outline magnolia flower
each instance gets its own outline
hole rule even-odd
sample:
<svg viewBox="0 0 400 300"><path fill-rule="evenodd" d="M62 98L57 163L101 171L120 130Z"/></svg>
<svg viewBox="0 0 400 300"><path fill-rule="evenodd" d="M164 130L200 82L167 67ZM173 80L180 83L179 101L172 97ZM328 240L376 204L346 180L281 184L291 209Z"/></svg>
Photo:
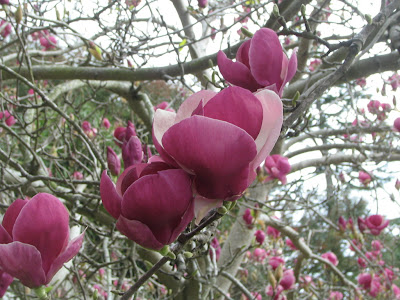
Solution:
<svg viewBox="0 0 400 300"><path fill-rule="evenodd" d="M106 118L103 118L102 123L103 126L107 129L109 129L111 125L110 121Z"/></svg>
<svg viewBox="0 0 400 300"><path fill-rule="evenodd" d="M12 276L5 272L0 270L0 298L2 298L6 292L8 288L11 284L14 278Z"/></svg>
<svg viewBox="0 0 400 300"><path fill-rule="evenodd" d="M333 252L328 252L323 254L322 253L321 257L326 260L330 262L335 266L339 265L338 264L338 260L336 256Z"/></svg>
<svg viewBox="0 0 400 300"><path fill-rule="evenodd" d="M30 288L35 288L43 285L47 285L63 264L73 258L78 252L82 245L84 233L69 242L69 215L67 210L59 199L49 194L44 193L40 193L29 200L24 200L18 199L13 203L9 207L4 215L2 225L0 225L0 269L12 276L17 278L26 286Z"/></svg>
<svg viewBox="0 0 400 300"><path fill-rule="evenodd" d="M211 258L213 258L213 254L215 251L216 261L218 261L222 250L219 242L217 238L215 236L211 241L210 245L213 249L214 250L210 249L210 254Z"/></svg>
<svg viewBox="0 0 400 300"><path fill-rule="evenodd" d="M116 153L115 153L111 147L107 147L107 166L111 173L116 176L120 173L121 165L120 159L119 158Z"/></svg>
<svg viewBox="0 0 400 300"><path fill-rule="evenodd" d="M257 230L255 233L256 241L261 245L262 245L265 239L265 233L261 230Z"/></svg>
<svg viewBox="0 0 400 300"><path fill-rule="evenodd" d="M2 112L0 112L0 119L1 121L4 117L5 123L6 125L10 127L16 123L16 119L9 113L10 112L6 110Z"/></svg>
<svg viewBox="0 0 400 300"><path fill-rule="evenodd" d="M122 148L123 143L129 141L130 137L138 135L136 133L134 124L130 121L128 121L128 125L125 127L117 127L114 131L114 136L118 142L116 142L117 145Z"/></svg>
<svg viewBox="0 0 400 300"><path fill-rule="evenodd" d="M48 36L43 36L39 39L40 43L45 49L44 49L45 51L50 50L56 48L57 42L57 41L56 37L51 35L46 35Z"/></svg>
<svg viewBox="0 0 400 300"><path fill-rule="evenodd" d="M159 109L155 112L153 128L153 138L155 146L164 161L174 166L183 168L187 172L194 176L194 184L195 192L204 198L221 200L237 200L256 177L255 169L259 166L272 149L279 135L282 122L282 102L276 94L267 90L260 91L254 95L249 91L239 87L229 87L218 93L204 90L194 94L184 101L176 114L172 112Z"/></svg>
<svg viewBox="0 0 400 300"><path fill-rule="evenodd" d="M337 291L331 291L329 297L329 299L327 300L342 300L343 298L343 294L341 292Z"/></svg>
<svg viewBox="0 0 400 300"><path fill-rule="evenodd" d="M366 79L364 77L356 79L356 84L360 86L361 87L365 87L366 85Z"/></svg>
<svg viewBox="0 0 400 300"><path fill-rule="evenodd" d="M270 236L272 238L277 239L280 235L281 234L279 230L275 229L274 227L268 226L267 227L267 231L266 231L268 236Z"/></svg>
<svg viewBox="0 0 400 300"><path fill-rule="evenodd" d="M380 111L381 105L380 101L376 100L370 100L370 101L367 106L369 112L373 114L378 114Z"/></svg>
<svg viewBox="0 0 400 300"><path fill-rule="evenodd" d="M251 224L252 226L253 220L253 216L252 216L250 208L247 208L244 213L242 217L245 223L250 226Z"/></svg>
<svg viewBox="0 0 400 300"><path fill-rule="evenodd" d="M236 62L231 61L223 51L218 51L217 60L220 71L225 80L234 85L239 86L254 92L262 88L267 88L273 90L280 96L282 96L284 85L292 79L296 72L297 66L297 58L294 50L289 61L283 51L277 35L273 30L266 28L262 28L256 32L252 38L244 42L240 47L236 55Z"/></svg>
<svg viewBox="0 0 400 300"><path fill-rule="evenodd" d="M367 173L363 171L359 171L359 179L361 183L365 186L367 186L372 179L370 174Z"/></svg>
<svg viewBox="0 0 400 300"><path fill-rule="evenodd" d="M149 164L140 164L132 166L125 170L118 179L116 188L104 170L100 183L100 195L105 208L117 221L116 226L120 232L143 247L159 250L165 245L171 244L186 227L194 217L194 203L192 195L191 179L182 169L174 169L162 162L156 162Z"/></svg>
<svg viewBox="0 0 400 300"><path fill-rule="evenodd" d="M291 168L291 165L290 165L287 157L282 156L278 154L274 154L276 155L269 156L266 158L265 163L265 168L269 175L265 180L265 182L272 181L270 180L276 179L281 180L282 184L286 184L287 180L286 175L290 172Z"/></svg>
<svg viewBox="0 0 400 300"><path fill-rule="evenodd" d="M389 224L389 220L386 220L383 216L379 215L372 215L365 219L365 224L368 228L371 234L375 235L376 236L380 234L382 230L388 226Z"/></svg>
<svg viewBox="0 0 400 300"><path fill-rule="evenodd" d="M81 172L77 171L76 170L73 174L73 178L77 180L82 180L84 176L83 175Z"/></svg>
<svg viewBox="0 0 400 300"><path fill-rule="evenodd" d="M316 70L316 68L323 62L319 59L314 59L316 60L311 61L309 66L309 70L312 72Z"/></svg>
<svg viewBox="0 0 400 300"><path fill-rule="evenodd" d="M281 285L283 289L284 290L288 290L294 288L295 279L293 270L286 270L283 274L282 278L279 283L279 285Z"/></svg>
<svg viewBox="0 0 400 300"><path fill-rule="evenodd" d="M198 6L201 8L205 8L207 6L208 2L207 0L198 0Z"/></svg>
<svg viewBox="0 0 400 300"><path fill-rule="evenodd" d="M291 239L287 238L285 241L286 245L290 248L295 251L296 249L297 251L297 248Z"/></svg>
<svg viewBox="0 0 400 300"><path fill-rule="evenodd" d="M393 126L395 130L395 131L400 132L400 117L396 119L395 120Z"/></svg>
<svg viewBox="0 0 400 300"><path fill-rule="evenodd" d="M4 38L5 38L11 33L12 29L12 27L10 23L5 20L1 20L0 23L0 35Z"/></svg>
<svg viewBox="0 0 400 300"><path fill-rule="evenodd" d="M9 0L0 0L0 5L9 5Z"/></svg>
<svg viewBox="0 0 400 300"><path fill-rule="evenodd" d="M282 265L282 267L285 263L284 259L280 257L275 256L271 256L273 257L270 257L268 262L270 266L271 266L274 271L276 269L280 266L278 265Z"/></svg>

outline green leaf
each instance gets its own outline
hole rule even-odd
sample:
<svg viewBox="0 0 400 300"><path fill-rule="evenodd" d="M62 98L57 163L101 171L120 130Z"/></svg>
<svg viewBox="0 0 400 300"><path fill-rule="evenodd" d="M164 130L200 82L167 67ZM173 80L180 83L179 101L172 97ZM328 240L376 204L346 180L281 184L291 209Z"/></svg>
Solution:
<svg viewBox="0 0 400 300"><path fill-rule="evenodd" d="M181 43L179 45L179 50L180 52L185 45L186 45L187 41L186 39L183 39Z"/></svg>

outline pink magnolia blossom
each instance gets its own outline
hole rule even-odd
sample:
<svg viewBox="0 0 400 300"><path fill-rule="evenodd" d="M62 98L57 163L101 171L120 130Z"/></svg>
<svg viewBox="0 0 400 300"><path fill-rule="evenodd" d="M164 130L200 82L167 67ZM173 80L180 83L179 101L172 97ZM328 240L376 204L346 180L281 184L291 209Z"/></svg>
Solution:
<svg viewBox="0 0 400 300"><path fill-rule="evenodd" d="M115 137L117 141L116 144L120 147L122 148L123 143L129 141L130 137L138 135L136 133L134 124L130 121L128 121L128 125L125 127L117 127L114 131L114 137Z"/></svg>
<svg viewBox="0 0 400 300"><path fill-rule="evenodd" d="M390 112L392 109L391 105L388 103L381 103L381 107L384 113L385 112Z"/></svg>
<svg viewBox="0 0 400 300"><path fill-rule="evenodd" d="M243 294L242 297L242 299L247 300L262 300L262 295L260 293L256 292L251 292L252 298L250 298L250 299Z"/></svg>
<svg viewBox="0 0 400 300"><path fill-rule="evenodd" d="M0 298L2 298L6 292L8 288L11 284L14 278L12 276L5 272L0 270Z"/></svg>
<svg viewBox="0 0 400 300"><path fill-rule="evenodd" d="M361 87L365 87L366 85L366 79L364 77L356 79L356 84L360 86Z"/></svg>
<svg viewBox="0 0 400 300"><path fill-rule="evenodd" d="M373 114L377 114L381 112L380 110L381 106L381 105L380 101L376 100L370 100L370 101L367 106L369 112Z"/></svg>
<svg viewBox="0 0 400 300"><path fill-rule="evenodd" d="M296 249L297 251L297 248L291 239L287 238L285 242L287 246L291 248L291 249L295 251Z"/></svg>
<svg viewBox="0 0 400 300"><path fill-rule="evenodd" d="M339 265L338 264L338 260L336 256L333 252L327 252L323 254L322 253L321 257L326 260L330 262L335 266Z"/></svg>
<svg viewBox="0 0 400 300"><path fill-rule="evenodd" d="M0 0L0 5L9 5L9 0Z"/></svg>
<svg viewBox="0 0 400 300"><path fill-rule="evenodd" d="M98 270L100 278L103 278L105 274L105 272L106 272L104 268L101 268Z"/></svg>
<svg viewBox="0 0 400 300"><path fill-rule="evenodd" d="M275 229L274 227L268 226L267 227L267 231L266 231L268 236L270 236L272 238L277 239L280 235L281 234L279 230Z"/></svg>
<svg viewBox="0 0 400 300"><path fill-rule="evenodd" d="M293 288L294 288L295 280L294 274L293 270L286 270L283 274L281 281L280 279L279 285L281 285L284 291L285 290L289 290Z"/></svg>
<svg viewBox="0 0 400 300"><path fill-rule="evenodd" d="M263 262L266 257L267 257L267 253L265 249L259 248L255 248L257 249L254 249L252 256L253 259L258 262Z"/></svg>
<svg viewBox="0 0 400 300"><path fill-rule="evenodd" d="M282 122L282 102L276 94L268 90L264 90L254 94L240 87L229 87L218 93L211 91L204 90L190 96L180 107L177 113L170 112L158 109L155 113L153 128L153 138L155 147L164 161L174 166L182 168L194 177L193 182L196 194L205 198L231 201L238 199L256 177L256 169L270 152L274 145L279 135Z"/></svg>
<svg viewBox="0 0 400 300"><path fill-rule="evenodd" d="M213 252L210 248L210 255L212 259L214 251L216 256L216 261L218 261L221 253L222 249L218 240L215 236L211 241L210 245L214 250Z"/></svg>
<svg viewBox="0 0 400 300"><path fill-rule="evenodd" d="M111 147L107 147L107 164L108 168L112 174L116 176L120 173L121 165L119 157L117 155Z"/></svg>
<svg viewBox="0 0 400 300"><path fill-rule="evenodd" d="M359 216L357 220L358 226L358 227L361 233L365 233L364 232L367 228L365 221L366 220L360 217Z"/></svg>
<svg viewBox="0 0 400 300"><path fill-rule="evenodd" d="M201 8L205 8L207 6L208 2L207 0L198 0L198 6Z"/></svg>
<svg viewBox="0 0 400 300"><path fill-rule="evenodd" d="M393 74L393 75L388 78L389 83L392 87L393 91L396 91L397 89L400 85L400 75L396 73Z"/></svg>
<svg viewBox="0 0 400 300"><path fill-rule="evenodd" d="M245 223L249 226L251 226L253 222L253 217L251 213L251 209L249 208L247 208L244 213L242 217Z"/></svg>
<svg viewBox="0 0 400 300"><path fill-rule="evenodd" d="M117 221L116 226L120 232L143 247L158 250L174 241L192 220L194 216L194 204L190 177L182 169L174 169L162 162L155 162L150 164L137 164L126 169L120 176L115 187L105 170L100 180L100 195L105 208Z"/></svg>
<svg viewBox="0 0 400 300"><path fill-rule="evenodd" d="M341 232L345 232L347 227L347 223L345 219L344 220L343 216L340 216L338 220L338 223L339 229Z"/></svg>
<svg viewBox="0 0 400 300"><path fill-rule="evenodd" d="M56 48L57 42L57 40L55 36L51 35L46 35L48 36L43 36L39 39L40 43L44 48L45 52L46 51Z"/></svg>
<svg viewBox="0 0 400 300"><path fill-rule="evenodd" d="M265 161L265 168L269 175L266 179L265 181L267 182L276 179L281 180L282 184L286 184L287 180L286 175L290 172L291 168L291 165L290 165L287 157L282 156L278 154L273 154L275 155L268 156Z"/></svg>
<svg viewBox="0 0 400 300"><path fill-rule="evenodd" d="M262 245L265 239L265 233L261 230L257 230L255 233L256 241L261 245Z"/></svg>
<svg viewBox="0 0 400 300"><path fill-rule="evenodd" d="M69 238L69 216L68 212L60 200L50 194L40 193L28 200L24 200L18 199L13 203L9 207L4 215L2 225L0 225L0 269L12 276L17 278L26 286L30 288L35 288L43 285L47 285L63 264L73 258L78 252L82 245L84 234L79 235L78 237L70 241Z"/></svg>
<svg viewBox="0 0 400 300"><path fill-rule="evenodd" d="M343 298L343 294L341 292L337 291L331 291L329 296L328 300L342 300Z"/></svg>
<svg viewBox="0 0 400 300"><path fill-rule="evenodd" d="M309 70L312 72L316 70L317 68L322 62L320 59L316 59L312 61L311 61L309 66Z"/></svg>
<svg viewBox="0 0 400 300"><path fill-rule="evenodd" d="M75 171L73 174L73 178L77 180L82 180L84 177L82 173L78 171Z"/></svg>
<svg viewBox="0 0 400 300"><path fill-rule="evenodd" d="M276 300L286 300L286 295L285 297L282 293L283 291L283 287L280 285L274 288L270 285L269 284L266 288L265 292L266 294L267 295L271 297L271 299Z"/></svg>
<svg viewBox="0 0 400 300"><path fill-rule="evenodd" d="M359 179L361 183L365 186L366 186L371 182L372 178L370 174L366 172L362 171L359 171Z"/></svg>
<svg viewBox="0 0 400 300"><path fill-rule="evenodd" d="M367 267L367 263L366 260L360 257L359 257L357 261L358 264L360 268L365 269Z"/></svg>
<svg viewBox="0 0 400 300"><path fill-rule="evenodd" d="M131 166L138 164L142 162L144 157L143 148L140 139L136 136L131 136L128 141L124 141L124 142L122 146L122 156L124 163L124 168L126 169Z"/></svg>
<svg viewBox="0 0 400 300"><path fill-rule="evenodd" d="M368 290L370 289L372 280L372 275L369 273L361 273L358 277L358 283L363 289Z"/></svg>
<svg viewBox="0 0 400 300"><path fill-rule="evenodd" d="M374 298L378 296L378 295L382 290L382 285L381 285L379 276L375 275L373 279L372 279L370 288L369 293L370 296L374 297Z"/></svg>
<svg viewBox="0 0 400 300"><path fill-rule="evenodd" d="M400 132L400 117L398 118L396 118L393 125L395 131Z"/></svg>
<svg viewBox="0 0 400 300"><path fill-rule="evenodd" d="M109 129L111 125L110 121L106 118L103 118L102 123L103 126L107 129Z"/></svg>
<svg viewBox="0 0 400 300"><path fill-rule="evenodd" d="M290 61L283 52L280 42L277 35L273 30L266 28L262 28L256 32L252 38L244 42L237 51L236 58L236 62L230 61L224 52L219 51L217 57L218 65L221 73L225 80L234 85L239 86L254 92L259 89L266 88L273 90L280 96L282 96L284 86L292 79L296 72L297 66L297 60L296 51L293 51Z"/></svg>
<svg viewBox="0 0 400 300"><path fill-rule="evenodd" d="M268 262L269 264L272 268L274 270L280 266L278 265L280 265L284 266L285 262L283 258L275 256L271 256L273 257L270 257Z"/></svg>
<svg viewBox="0 0 400 300"><path fill-rule="evenodd" d="M5 20L1 20L0 23L0 35L4 38L6 38L12 31L12 27L10 23Z"/></svg>
<svg viewBox="0 0 400 300"><path fill-rule="evenodd" d="M393 293L395 297L395 299L400 299L400 289L397 285L393 284L392 284L391 288L392 288Z"/></svg>
<svg viewBox="0 0 400 300"><path fill-rule="evenodd" d="M395 186L396 189L399 190L400 190L400 180L398 179L396 179Z"/></svg>
<svg viewBox="0 0 400 300"><path fill-rule="evenodd" d="M389 220L387 220L381 215L372 215L365 219L365 224L368 228L371 234L378 236L384 228L386 228L389 224Z"/></svg>
<svg viewBox="0 0 400 300"><path fill-rule="evenodd" d="M2 120L4 118L6 125L10 127L16 123L16 119L8 112L10 111L4 110L6 111L0 112L0 120Z"/></svg>
<svg viewBox="0 0 400 300"><path fill-rule="evenodd" d="M381 241L377 240L373 240L371 243L372 248L376 251L379 252L383 249L383 243L382 245Z"/></svg>

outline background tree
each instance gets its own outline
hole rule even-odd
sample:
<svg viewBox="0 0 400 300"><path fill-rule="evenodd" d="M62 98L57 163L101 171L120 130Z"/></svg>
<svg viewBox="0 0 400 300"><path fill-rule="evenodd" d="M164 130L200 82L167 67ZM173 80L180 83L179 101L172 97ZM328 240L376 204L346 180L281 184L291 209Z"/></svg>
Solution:
<svg viewBox="0 0 400 300"><path fill-rule="evenodd" d="M393 129L393 121L400 116L395 91L400 86L398 40L398 20L400 16L400 1L319 0L247 1L198 1L184 0L158 1L1 1L0 16L0 210L2 214L16 198L32 197L42 191L59 197L69 209L71 224L87 227L84 248L53 285L50 295L54 298L73 299L134 297L148 299L232 299L263 297L267 299L341 299L339 293L346 299L368 298L393 299L400 296L396 283L399 265L397 245L398 220L391 220L390 229L377 236L367 232L373 230L362 222L369 216L381 213L383 206L398 204L399 133ZM240 200L223 216L215 209L208 217L208 225L189 241L175 259L163 258L162 254L140 247L115 230L114 221L101 204L99 187L102 171L108 168L120 173L113 160L107 156L107 147L111 147L118 157L122 157L117 127L125 128L131 120L147 157L156 154L151 133L155 107L176 110L189 95L202 89L219 90L227 85L217 66L217 53L221 48L228 58L234 58L240 45L262 26L276 31L284 48L291 55L296 47L298 63L296 75L283 91L284 121L279 140L271 154L286 156L291 167L289 172L280 171L280 175L287 175L287 184L273 176L271 169L261 167L257 179ZM15 280L7 291L6 299L26 299L32 293ZM325 261L321 254L334 252L338 260ZM267 238L256 239L254 232L262 230ZM341 216L347 222L337 223ZM272 62L275 57L264 57Z"/></svg>

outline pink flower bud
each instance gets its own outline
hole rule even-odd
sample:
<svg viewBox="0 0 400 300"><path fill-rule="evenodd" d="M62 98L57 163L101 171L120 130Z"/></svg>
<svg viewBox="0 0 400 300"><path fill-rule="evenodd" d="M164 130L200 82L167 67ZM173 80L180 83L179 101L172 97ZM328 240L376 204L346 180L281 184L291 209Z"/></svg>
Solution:
<svg viewBox="0 0 400 300"><path fill-rule="evenodd" d="M257 31L251 39L244 42L240 47L236 55L236 63L228 59L224 52L219 51L217 57L218 66L224 79L230 83L244 88L254 92L261 88L265 88L273 90L280 96L282 96L284 86L292 79L296 72L297 66L297 62L296 51L294 51L290 59L283 52L278 36L273 30L266 28L262 28ZM274 59L264 59L267 57L274 57Z"/></svg>
<svg viewBox="0 0 400 300"><path fill-rule="evenodd" d="M82 180L83 178L83 174L81 172L77 171L76 170L73 174L73 178L77 180Z"/></svg>
<svg viewBox="0 0 400 300"><path fill-rule="evenodd" d="M366 85L366 79L364 77L356 79L356 84L360 86L361 87L365 87Z"/></svg>
<svg viewBox="0 0 400 300"><path fill-rule="evenodd" d="M396 91L397 89L400 85L400 75L396 73L395 73L390 77L388 79L389 83L392 87L393 91Z"/></svg>
<svg viewBox="0 0 400 300"><path fill-rule="evenodd" d="M254 249L252 257L255 261L259 262L263 262L264 260L267 256L267 254L265 250L261 248L257 248L255 249Z"/></svg>
<svg viewBox="0 0 400 300"><path fill-rule="evenodd" d="M372 248L376 251L380 252L383 248L383 244L378 240L373 240L371 243Z"/></svg>
<svg viewBox="0 0 400 300"><path fill-rule="evenodd" d="M368 290L370 289L372 280L372 277L370 273L361 273L358 278L358 283L363 289Z"/></svg>
<svg viewBox="0 0 400 300"><path fill-rule="evenodd" d="M400 132L400 117L398 118L396 118L393 125L395 131Z"/></svg>
<svg viewBox="0 0 400 300"><path fill-rule="evenodd" d="M4 119L5 120L5 124L10 127L16 123L16 119L9 113L10 112L6 110L2 112L0 112L0 120Z"/></svg>
<svg viewBox="0 0 400 300"><path fill-rule="evenodd" d="M83 121L82 124L82 128L85 133L90 132L91 130L91 125L89 121Z"/></svg>
<svg viewBox="0 0 400 300"><path fill-rule="evenodd" d="M280 265L284 266L285 262L283 258L275 256L271 256L273 257L270 257L268 262L269 264L272 268L274 270L280 266L278 265Z"/></svg>
<svg viewBox="0 0 400 300"><path fill-rule="evenodd" d="M268 236L270 236L270 237L275 239L279 238L280 234L281 234L279 230L275 229L274 227L268 226L267 227L267 231L266 231Z"/></svg>
<svg viewBox="0 0 400 300"><path fill-rule="evenodd" d="M294 275L293 270L286 270L283 274L283 276L279 283L282 286L283 290L289 290L293 288L294 288L295 279Z"/></svg>
<svg viewBox="0 0 400 300"><path fill-rule="evenodd" d="M45 49L44 49L45 51L50 50L56 48L57 42L57 40L55 36L49 35L47 36L43 36L39 39L40 43Z"/></svg>
<svg viewBox="0 0 400 300"><path fill-rule="evenodd" d="M381 107L384 113L385 112L390 112L391 110L392 109L390 104L388 103L383 103L382 102Z"/></svg>
<svg viewBox="0 0 400 300"><path fill-rule="evenodd" d="M134 165L141 163L143 159L144 153L143 155L142 145L140 139L136 136L131 136L130 140L126 142L125 141L122 147L122 156L124 163L124 169L126 169L131 166Z"/></svg>
<svg viewBox="0 0 400 300"><path fill-rule="evenodd" d="M359 216L357 220L358 226L358 227L361 233L363 233L367 228L366 224L364 219L360 217Z"/></svg>
<svg viewBox="0 0 400 300"><path fill-rule="evenodd" d="M337 291L331 291L329 297L329 299L327 300L342 300L343 298L343 294L341 292Z"/></svg>
<svg viewBox="0 0 400 300"><path fill-rule="evenodd" d="M345 232L347 227L347 223L345 219L341 216L340 216L338 220L338 223L339 229L341 232Z"/></svg>
<svg viewBox="0 0 400 300"><path fill-rule="evenodd" d="M0 28L2 28L0 32L0 35L4 38L6 38L12 31L12 27L10 23L5 20L1 20L0 23ZM3 25L6 24L8 25Z"/></svg>
<svg viewBox="0 0 400 300"><path fill-rule="evenodd" d="M359 179L361 183L365 186L366 186L371 182L372 178L370 174L363 171L359 171Z"/></svg>
<svg viewBox="0 0 400 300"><path fill-rule="evenodd" d="M165 101L158 104L159 105L154 106L154 111L157 111L155 110L160 109L168 111L175 112L175 110L171 108L167 107L169 106L169 103Z"/></svg>
<svg viewBox="0 0 400 300"><path fill-rule="evenodd" d="M123 143L129 141L130 137L135 136L136 136L136 133L134 124L132 122L128 121L128 125L125 127L117 127L114 131L114 137L120 142L115 144L119 145L118 146L122 148Z"/></svg>
<svg viewBox="0 0 400 300"><path fill-rule="evenodd" d="M210 245L214 250L213 252L210 248L210 255L212 259L214 251L216 256L216 261L218 261L222 250L219 242L217 238L215 236L211 241Z"/></svg>
<svg viewBox="0 0 400 300"><path fill-rule="evenodd" d="M367 263L366 260L360 257L359 257L357 261L357 262L360 267L360 268L365 269L367 267Z"/></svg>
<svg viewBox="0 0 400 300"><path fill-rule="evenodd" d="M107 160L108 168L112 174L116 176L120 173L121 165L120 160L116 153L115 153L111 147L107 147Z"/></svg>
<svg viewBox="0 0 400 300"><path fill-rule="evenodd" d="M378 100L372 100L368 103L367 107L369 112L373 114L378 114L380 112L381 104Z"/></svg>
<svg viewBox="0 0 400 300"><path fill-rule="evenodd" d="M0 5L9 5L9 0L0 0Z"/></svg>
<svg viewBox="0 0 400 300"><path fill-rule="evenodd" d="M400 190L400 180L398 179L396 179L395 188L398 190Z"/></svg>
<svg viewBox="0 0 400 300"><path fill-rule="evenodd" d="M278 154L274 154L276 155L269 156L266 158L265 163L265 168L267 172L270 175L266 178L266 182L276 179L281 180L282 184L286 184L287 180L286 175L290 172L291 168L287 157L282 156Z"/></svg>
<svg viewBox="0 0 400 300"><path fill-rule="evenodd" d="M330 262L335 266L339 265L338 264L338 260L336 256L333 252L328 252L323 254L322 253L321 257L326 260Z"/></svg>
<svg viewBox="0 0 400 300"><path fill-rule="evenodd" d="M322 62L320 59L316 59L312 61L311 61L309 66L309 70L312 72L316 70L317 68Z"/></svg>
<svg viewBox="0 0 400 300"><path fill-rule="evenodd" d="M106 118L103 118L102 123L103 126L107 129L109 129L111 125L110 121Z"/></svg>
<svg viewBox="0 0 400 300"><path fill-rule="evenodd" d="M262 245L265 239L265 233L261 230L257 230L255 233L256 241L261 245Z"/></svg>
<svg viewBox="0 0 400 300"><path fill-rule="evenodd" d="M295 251L296 249L297 251L297 248L291 239L287 238L285 242L287 246L291 248L291 249Z"/></svg>
<svg viewBox="0 0 400 300"><path fill-rule="evenodd" d="M244 213L242 217L244 221L247 225L251 226L253 222L253 217L251 213L251 210L248 208L247 208Z"/></svg>
<svg viewBox="0 0 400 300"><path fill-rule="evenodd" d="M198 0L198 6L201 8L205 8L207 6L208 2L207 0Z"/></svg>
<svg viewBox="0 0 400 300"><path fill-rule="evenodd" d="M10 275L19 279L21 283L30 288L35 288L48 284L63 265L77 254L82 245L84 233L69 242L69 213L60 200L50 194L40 193L28 200L24 200L18 199L10 205L5 214L0 229L0 269Z"/></svg>

